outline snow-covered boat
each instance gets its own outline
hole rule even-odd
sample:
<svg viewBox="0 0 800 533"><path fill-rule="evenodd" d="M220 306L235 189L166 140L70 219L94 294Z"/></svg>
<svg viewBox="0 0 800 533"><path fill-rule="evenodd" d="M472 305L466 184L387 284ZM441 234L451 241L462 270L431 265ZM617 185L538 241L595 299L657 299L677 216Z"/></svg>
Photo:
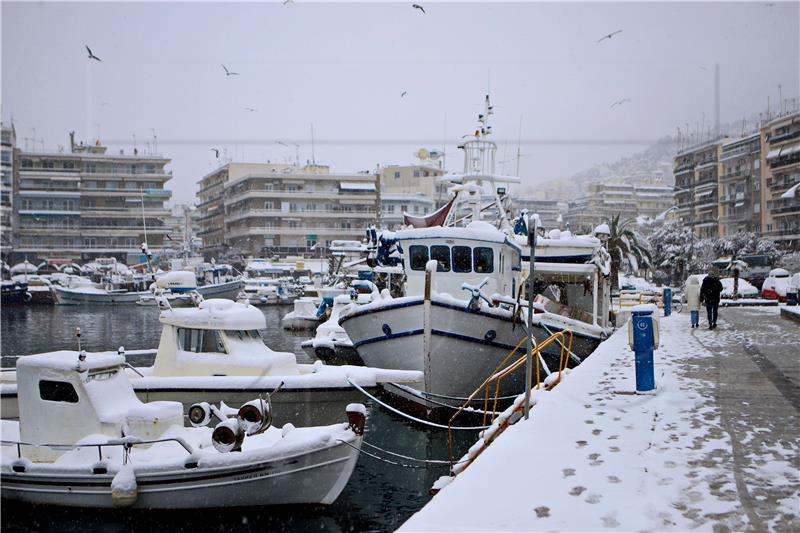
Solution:
<svg viewBox="0 0 800 533"><path fill-rule="evenodd" d="M209 299L217 298L235 300L243 284L239 279L210 283L198 287L194 273L190 271L171 271L157 277L156 281L152 284L150 293L140 298L137 304L144 305L156 305L158 300L166 299L171 307L186 307L196 305L196 299L194 295L198 294L204 298Z"/></svg>
<svg viewBox="0 0 800 533"><path fill-rule="evenodd" d="M150 291L130 291L126 289L118 289L89 286L71 288L58 286L54 286L53 289L55 293L57 303L61 305L101 305L124 304L135 304L142 298L150 295Z"/></svg>
<svg viewBox="0 0 800 533"><path fill-rule="evenodd" d="M322 427L297 428L288 423L281 429L270 427L270 402L259 398L246 404L231 418L205 404L198 404L191 422L201 425L210 418L205 413L214 412L222 419L213 431L210 427L183 428L183 413L180 403L160 401L142 403L136 396L125 371L122 354L91 355L63 352L25 357L18 362L21 416L19 421L2 421L2 457L0 465L0 489L3 499L50 505L92 508L131 507L149 509L185 509L295 504L331 504L343 490L355 467L363 433L365 409L361 404L348 406L348 422Z"/></svg>
<svg viewBox="0 0 800 533"><path fill-rule="evenodd" d="M523 251L507 217L508 207L506 185L520 182L517 177L498 175L494 172L496 144L485 139L491 128L485 123L492 110L487 97L485 112L478 118L482 125L474 137L459 146L466 152L463 173L447 175L440 179L455 184L450 190L456 194L449 204L426 218L404 217L414 228L396 231L390 238L381 239L381 246L396 245L402 252L402 263L406 278L406 297L384 299L342 311L340 322L363 361L368 365L392 368L407 368L424 371L424 383L415 386L426 400L420 402L420 395L409 396L402 389L391 391L424 407L427 411L439 409L436 401L468 397L526 336L522 301L526 275L522 260ZM558 331L569 330L574 334L569 356L572 366L588 356L609 333L604 320L607 299L606 285L595 260L603 245L598 238L551 234L537 247L533 257L551 260L535 262L537 300L531 326L533 335L540 343ZM544 351L543 377L558 366L561 344L553 343ZM501 395L518 395L523 388L521 378L504 380ZM483 220L492 209L500 229ZM554 303L553 299L578 304L570 307ZM472 219L465 227L455 227L458 221ZM487 196L493 200L488 206L480 205ZM431 272L430 286L426 288L426 272Z"/></svg>
<svg viewBox="0 0 800 533"><path fill-rule="evenodd" d="M31 301L31 295L28 291L27 283L7 280L0 281L0 302L5 305L27 303Z"/></svg>
<svg viewBox="0 0 800 533"><path fill-rule="evenodd" d="M299 330L316 329L326 318L326 314L329 307L333 306L333 299L337 296L344 293L346 289L339 287L326 287L318 289L311 287L304 288L304 295L294 300L293 309L283 317L281 322L284 329L295 330Z"/></svg>
<svg viewBox="0 0 800 533"><path fill-rule="evenodd" d="M31 297L28 303L33 304L55 304L55 296L51 286L51 282L44 276L36 274L31 275L23 274L12 277L11 281L13 281L27 284L27 290Z"/></svg>
<svg viewBox="0 0 800 533"><path fill-rule="evenodd" d="M340 313L353 302L349 295L338 295L334 300L328 320L319 325L316 331L315 337L302 342L301 346L308 356L314 359L318 359L330 365L365 365L346 332L339 324Z"/></svg>
<svg viewBox="0 0 800 533"><path fill-rule="evenodd" d="M278 423L290 422L311 425L330 423L336 419L347 404L362 398L347 380L371 390L377 389L379 383L396 381L412 383L421 380L421 372L350 366L328 366L318 362L314 364L298 364L294 353L272 351L261 339L259 331L266 328L266 318L259 308L223 299L201 301L198 306L173 309L164 303L160 315L162 333L153 366L127 370L133 387L141 399L179 401L187 411L200 395L209 402L239 405L284 383L281 392L274 400L276 407L275 417ZM13 371L0 372L0 410L3 418L16 418L18 414L16 378Z"/></svg>
<svg viewBox="0 0 800 533"><path fill-rule="evenodd" d="M237 301L248 303L255 306L276 305L288 305L293 304L296 299L296 294L290 290L287 283L282 280L276 279L250 278L245 280L243 288L237 297Z"/></svg>

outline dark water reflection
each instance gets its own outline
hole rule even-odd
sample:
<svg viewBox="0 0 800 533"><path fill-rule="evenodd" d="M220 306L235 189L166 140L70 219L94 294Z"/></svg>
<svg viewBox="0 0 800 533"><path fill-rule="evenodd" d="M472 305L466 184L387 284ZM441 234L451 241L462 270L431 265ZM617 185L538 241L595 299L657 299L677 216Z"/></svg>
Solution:
<svg viewBox="0 0 800 533"><path fill-rule="evenodd" d="M411 468L390 465L362 455L348 485L332 506L285 506L226 510L158 511L95 511L39 507L2 501L2 530L7 531L80 532L97 530L108 531L309 531L386 531L395 529L429 500L428 489L439 476L447 474L447 466L428 465L390 458L397 461L423 467ZM16 356L54 350L75 348L74 327L81 326L83 347L90 351L110 350L122 345L128 349L155 348L161 335L157 309L132 306L102 308L29 306L3 308L1 313L3 366L13 366ZM432 459L448 459L447 431L421 428L377 407L369 410L365 441L385 449L413 457ZM264 309L268 324L262 334L271 349L302 354L300 344L310 333L293 335L281 330L280 319L291 307L268 307ZM476 432L459 432L455 447L461 453L475 441ZM303 362L306 356L297 356Z"/></svg>

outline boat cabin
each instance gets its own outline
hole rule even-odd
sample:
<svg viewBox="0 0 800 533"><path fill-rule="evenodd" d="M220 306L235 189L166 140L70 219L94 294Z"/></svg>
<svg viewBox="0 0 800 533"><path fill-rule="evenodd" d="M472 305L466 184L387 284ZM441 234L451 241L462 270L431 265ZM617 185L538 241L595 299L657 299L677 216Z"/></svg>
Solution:
<svg viewBox="0 0 800 533"><path fill-rule="evenodd" d="M78 354L72 350L20 357L17 363L17 376L20 422L20 442L35 444L74 444L90 435L103 435L114 438L134 435L142 439L156 439L171 425L183 426L183 409L181 403L163 401L143 403L137 398L123 367L125 360L122 354ZM55 460L66 450L43 446L21 446L22 456L34 462L47 462Z"/></svg>
<svg viewBox="0 0 800 533"><path fill-rule="evenodd" d="M168 309L161 312L160 319L163 329L152 373L153 376L186 376L257 375L270 374L293 375L299 374L295 354L274 351L264 344L258 330L267 328L264 314L254 306L225 299L209 299L201 302L198 307Z"/></svg>
<svg viewBox="0 0 800 533"><path fill-rule="evenodd" d="M517 285L515 278L521 271L521 249L507 235L486 222L476 221L464 227L438 227L398 230L395 235L403 251L403 266L407 279L407 295L423 294L426 263L430 260L438 261L437 273L433 277L433 291L447 294L461 298L466 294L462 289L462 284L479 285L489 279L482 292L489 294L495 293L516 295Z"/></svg>

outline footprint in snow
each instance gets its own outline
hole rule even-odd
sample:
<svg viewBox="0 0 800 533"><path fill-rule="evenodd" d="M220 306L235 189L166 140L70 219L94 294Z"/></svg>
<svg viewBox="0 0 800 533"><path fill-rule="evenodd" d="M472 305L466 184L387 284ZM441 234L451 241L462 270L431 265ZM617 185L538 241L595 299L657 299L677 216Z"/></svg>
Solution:
<svg viewBox="0 0 800 533"><path fill-rule="evenodd" d="M620 452L620 448L616 446L611 446L609 449L610 452L614 452L615 453Z"/></svg>
<svg viewBox="0 0 800 533"><path fill-rule="evenodd" d="M611 475L613 476L607 476L607 479L609 483L618 484L616 483L621 483L622 481L619 477L615 476Z"/></svg>
<svg viewBox="0 0 800 533"><path fill-rule="evenodd" d="M617 440L619 437L619 435L612 435L608 437L608 440Z"/></svg>
<svg viewBox="0 0 800 533"><path fill-rule="evenodd" d="M581 486L574 486L569 492L570 495L575 496L579 496L586 490L587 490L585 487Z"/></svg>
<svg viewBox="0 0 800 533"><path fill-rule="evenodd" d="M665 467L669 468L673 468L677 467L677 463L676 463L672 461L666 461L664 464Z"/></svg>
<svg viewBox="0 0 800 533"><path fill-rule="evenodd" d="M588 442L583 440L578 440L580 441L575 441L579 449L588 445Z"/></svg>
<svg viewBox="0 0 800 533"><path fill-rule="evenodd" d="M657 485L662 486L667 486L669 485L673 482L673 478L667 477L668 478L663 478L657 481Z"/></svg>
<svg viewBox="0 0 800 533"><path fill-rule="evenodd" d="M549 517L550 515L550 509L545 506L541 506L534 509L536 513L538 518L542 518Z"/></svg>
<svg viewBox="0 0 800 533"><path fill-rule="evenodd" d="M599 503L602 497L601 495L592 493L593 494L589 494L585 500L587 503L594 504Z"/></svg>
<svg viewBox="0 0 800 533"><path fill-rule="evenodd" d="M604 527L611 528L616 528L620 526L620 522L616 519L614 515L610 515L601 517L602 522Z"/></svg>
<svg viewBox="0 0 800 533"><path fill-rule="evenodd" d="M595 437L596 436L600 435L602 432L602 430L598 429L596 429L592 431L592 433Z"/></svg>
<svg viewBox="0 0 800 533"><path fill-rule="evenodd" d="M584 422L587 424L594 424L594 421L592 420L585 420Z"/></svg>
<svg viewBox="0 0 800 533"><path fill-rule="evenodd" d="M564 468L566 469L562 469L562 471L564 478L571 477L569 476L574 476L576 472L575 469L571 468Z"/></svg>

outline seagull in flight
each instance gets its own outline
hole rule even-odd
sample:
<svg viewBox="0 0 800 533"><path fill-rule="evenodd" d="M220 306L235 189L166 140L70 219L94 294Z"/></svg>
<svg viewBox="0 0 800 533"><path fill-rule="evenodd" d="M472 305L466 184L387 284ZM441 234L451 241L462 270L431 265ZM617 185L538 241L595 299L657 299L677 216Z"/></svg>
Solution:
<svg viewBox="0 0 800 533"><path fill-rule="evenodd" d="M209 149L215 153L215 158L219 159L219 149L213 148L211 148Z"/></svg>
<svg viewBox="0 0 800 533"><path fill-rule="evenodd" d="M257 111L256 109L249 107L244 107L244 110L251 112L253 112Z"/></svg>
<svg viewBox="0 0 800 533"><path fill-rule="evenodd" d="M403 91L401 94L401 98L403 98L407 93L407 91Z"/></svg>
<svg viewBox="0 0 800 533"><path fill-rule="evenodd" d="M290 3L293 3L293 0L284 0L283 3L283 5L286 5Z"/></svg>
<svg viewBox="0 0 800 533"><path fill-rule="evenodd" d="M627 102L630 102L630 99L626 98L623 99L618 101L617 101L611 104L610 108L612 109L617 106L620 105L621 105Z"/></svg>
<svg viewBox="0 0 800 533"><path fill-rule="evenodd" d="M415 3L416 4L412 4L412 8L420 10L421 12L425 14L426 12L424 8L420 5Z"/></svg>
<svg viewBox="0 0 800 533"><path fill-rule="evenodd" d="M596 42L598 42L599 43L606 39L610 39L615 35L620 33L624 30L618 30L604 36Z"/></svg>
<svg viewBox="0 0 800 533"><path fill-rule="evenodd" d="M88 57L89 59L93 59L98 61L101 62L101 59L93 54L93 53L90 48L86 45L85 46L85 47L88 53Z"/></svg>
<svg viewBox="0 0 800 533"><path fill-rule="evenodd" d="M227 77L228 76L239 75L239 73L230 71L229 72L228 68L223 64L221 65L225 72Z"/></svg>

